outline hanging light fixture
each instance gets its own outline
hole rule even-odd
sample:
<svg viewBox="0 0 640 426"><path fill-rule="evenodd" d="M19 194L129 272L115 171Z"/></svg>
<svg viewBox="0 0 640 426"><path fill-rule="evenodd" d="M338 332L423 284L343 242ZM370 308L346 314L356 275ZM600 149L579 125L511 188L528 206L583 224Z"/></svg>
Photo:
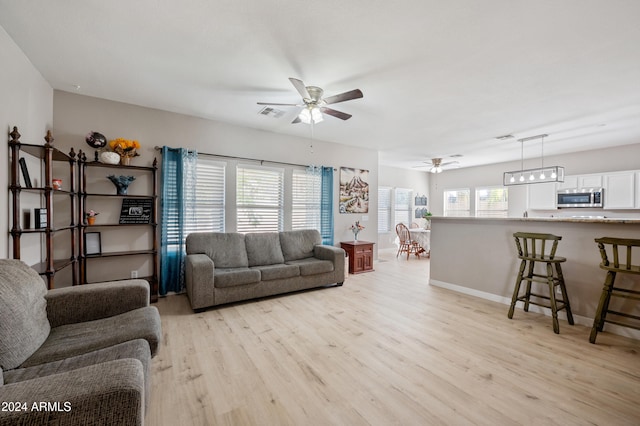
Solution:
<svg viewBox="0 0 640 426"><path fill-rule="evenodd" d="M544 138L548 136L547 134L540 135L524 138L518 140L521 144L521 170L504 172L503 177L503 185L507 186L512 185L540 183L551 182L564 182L564 168L560 166L544 166ZM541 167L533 169L524 169L524 153L523 148L526 141L541 139Z"/></svg>

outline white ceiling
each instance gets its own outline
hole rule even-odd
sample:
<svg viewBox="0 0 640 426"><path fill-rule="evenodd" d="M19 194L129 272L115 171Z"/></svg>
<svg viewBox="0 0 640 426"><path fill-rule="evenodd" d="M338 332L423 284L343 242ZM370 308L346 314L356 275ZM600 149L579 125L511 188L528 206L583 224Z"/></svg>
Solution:
<svg viewBox="0 0 640 426"><path fill-rule="evenodd" d="M326 97L359 87L365 97L332 106L353 116L348 122L329 117L315 127L314 138L380 150L380 164L411 168L427 158L460 154L460 167L520 159L520 138L548 132L544 145L545 156L640 142L640 0L414 0L392 1L366 0L253 0L68 0L64 1L0 0L0 24L55 89L197 116L274 132L309 137L309 126L291 123L298 108L281 108L287 112L280 119L259 115L258 101L297 103L301 99L287 78L295 77L324 89ZM538 156L541 148L534 141L525 145L525 158ZM516 139L501 142L494 137L512 133Z"/></svg>

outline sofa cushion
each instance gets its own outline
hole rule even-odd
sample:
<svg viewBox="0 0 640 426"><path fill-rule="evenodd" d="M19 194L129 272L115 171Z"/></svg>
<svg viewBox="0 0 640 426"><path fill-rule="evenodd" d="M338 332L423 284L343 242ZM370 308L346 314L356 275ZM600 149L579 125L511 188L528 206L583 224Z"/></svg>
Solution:
<svg viewBox="0 0 640 426"><path fill-rule="evenodd" d="M47 318L45 294L47 290L43 280L34 270L19 260L5 259L0 259L0 369L7 370L17 368L35 352L46 340L50 332L50 324Z"/></svg>
<svg viewBox="0 0 640 426"><path fill-rule="evenodd" d="M44 344L29 358L20 367L29 367L40 364L53 362L67 358L85 354L135 339L144 339L148 342L152 356L156 353L161 335L161 326L159 313L155 306L149 306L111 317L86 322L69 324L53 328Z"/></svg>
<svg viewBox="0 0 640 426"><path fill-rule="evenodd" d="M224 233L204 232L202 233L192 233L187 236L186 243L186 248L187 254L205 254L213 260L215 268L230 268L249 267L245 243L245 235L238 233Z"/></svg>
<svg viewBox="0 0 640 426"><path fill-rule="evenodd" d="M271 232L267 233L251 233L245 235L245 242L249 266L256 266L280 264L284 264L284 258L281 247L279 235L277 232Z"/></svg>
<svg viewBox="0 0 640 426"><path fill-rule="evenodd" d="M286 231L280 233L280 241L284 258L286 262L296 260L308 258L313 256L313 252L315 244L322 244L322 240L320 234L317 230L309 229L304 230Z"/></svg>
<svg viewBox="0 0 640 426"><path fill-rule="evenodd" d="M334 266L332 261L326 260L322 260L314 258L306 258L308 259L303 259L287 262L287 264L292 265L299 267L301 276L315 275L334 271Z"/></svg>
<svg viewBox="0 0 640 426"><path fill-rule="evenodd" d="M300 275L300 270L297 265L279 264L274 265L258 266L250 268L252 269L259 270L261 275L261 280L265 281L295 277Z"/></svg>
<svg viewBox="0 0 640 426"><path fill-rule="evenodd" d="M214 268L214 286L217 288L231 287L259 282L261 278L260 271L247 268Z"/></svg>

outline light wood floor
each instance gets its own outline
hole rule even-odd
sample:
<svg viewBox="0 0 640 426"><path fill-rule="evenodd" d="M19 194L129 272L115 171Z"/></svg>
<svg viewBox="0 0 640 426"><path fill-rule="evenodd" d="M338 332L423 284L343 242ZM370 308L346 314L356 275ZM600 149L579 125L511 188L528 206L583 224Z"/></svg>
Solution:
<svg viewBox="0 0 640 426"><path fill-rule="evenodd" d="M427 259L395 259L395 253L381 253L375 272L348 277L343 287L322 289L227 306L193 314L184 295L163 298L157 304L162 316L164 341L152 365L152 395L146 419L148 425L485 425L640 425L640 342L605 332L598 335L597 345L588 343L589 328L560 321L560 335L553 334L550 317L517 310L513 320L507 319L508 306L429 286Z"/></svg>

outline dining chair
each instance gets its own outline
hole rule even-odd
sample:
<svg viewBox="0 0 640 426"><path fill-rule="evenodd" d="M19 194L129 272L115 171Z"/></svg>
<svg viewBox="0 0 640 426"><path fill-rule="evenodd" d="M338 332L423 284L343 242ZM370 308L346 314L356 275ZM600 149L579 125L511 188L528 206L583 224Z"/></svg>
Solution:
<svg viewBox="0 0 640 426"><path fill-rule="evenodd" d="M409 229L402 223L396 224L396 232L398 236L399 240L399 246L398 251L396 257L398 257L400 253L407 253L407 260L412 252L414 254L419 258L421 254L425 251L416 241L412 240Z"/></svg>
<svg viewBox="0 0 640 426"><path fill-rule="evenodd" d="M413 222L410 224L410 228L413 229L421 227L417 224L419 223Z"/></svg>

